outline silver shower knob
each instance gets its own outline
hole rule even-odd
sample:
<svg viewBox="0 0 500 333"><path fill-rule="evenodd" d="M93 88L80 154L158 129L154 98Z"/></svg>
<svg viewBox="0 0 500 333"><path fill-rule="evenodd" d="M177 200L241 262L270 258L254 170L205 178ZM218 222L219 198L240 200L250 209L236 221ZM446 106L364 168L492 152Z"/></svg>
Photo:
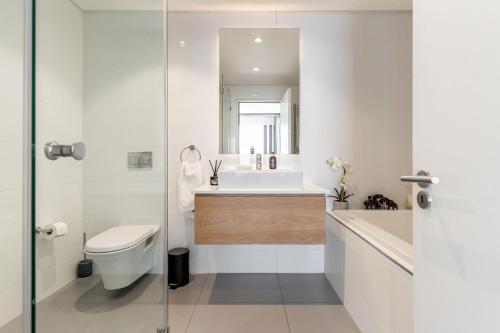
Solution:
<svg viewBox="0 0 500 333"><path fill-rule="evenodd" d="M77 141L71 145L71 155L74 159L78 160L82 160L85 157L86 153L86 148L84 143L80 141Z"/></svg>
<svg viewBox="0 0 500 333"><path fill-rule="evenodd" d="M44 150L46 157L51 160L56 160L60 157L72 157L76 160L81 160L85 157L86 153L86 148L84 143L80 141L77 141L70 145L59 145L56 141L51 141L46 144Z"/></svg>

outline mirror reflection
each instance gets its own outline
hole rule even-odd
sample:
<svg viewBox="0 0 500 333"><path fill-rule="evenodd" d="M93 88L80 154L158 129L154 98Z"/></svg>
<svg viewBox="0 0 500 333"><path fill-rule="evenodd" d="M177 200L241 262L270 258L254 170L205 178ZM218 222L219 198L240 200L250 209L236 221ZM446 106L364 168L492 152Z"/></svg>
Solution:
<svg viewBox="0 0 500 333"><path fill-rule="evenodd" d="M220 129L219 138L220 154L255 154L259 153L299 154L300 121L299 90L300 73L299 66L299 29L221 29L219 45L220 65L220 90L219 94L220 114Z"/></svg>

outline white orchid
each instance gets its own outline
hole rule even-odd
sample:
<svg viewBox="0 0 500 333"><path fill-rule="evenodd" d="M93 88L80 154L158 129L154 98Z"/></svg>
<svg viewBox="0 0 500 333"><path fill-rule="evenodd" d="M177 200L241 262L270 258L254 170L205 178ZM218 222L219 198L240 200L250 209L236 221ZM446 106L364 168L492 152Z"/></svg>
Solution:
<svg viewBox="0 0 500 333"><path fill-rule="evenodd" d="M347 195L347 191L349 184L349 179L353 172L351 165L348 161L338 156L327 159L326 163L334 170L341 170L342 173L339 179L340 187L340 191L335 189L337 195L333 197L338 201L344 202L344 201L354 194Z"/></svg>
<svg viewBox="0 0 500 333"><path fill-rule="evenodd" d="M341 158L337 156L332 158L331 158L327 160L327 162L330 166L332 169L337 170L343 166L343 164L345 161Z"/></svg>

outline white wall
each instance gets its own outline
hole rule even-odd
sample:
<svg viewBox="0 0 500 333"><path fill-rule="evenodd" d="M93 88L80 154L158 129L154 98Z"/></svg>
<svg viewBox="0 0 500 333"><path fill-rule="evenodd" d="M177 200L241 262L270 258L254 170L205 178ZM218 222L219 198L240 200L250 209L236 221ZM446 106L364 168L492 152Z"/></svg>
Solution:
<svg viewBox="0 0 500 333"><path fill-rule="evenodd" d="M169 134L169 247L189 244L192 251L194 271L218 270L217 263L229 260L230 248L205 246L193 246L193 221L185 219L178 211L176 202L177 176L180 150L191 143L197 145L204 157L205 169L209 171L208 160L217 158L219 132L218 95L218 34L219 28L268 27L301 28L301 89L300 93L301 115L301 156L286 159L303 166L305 181L328 187L335 185L337 176L323 162L331 155L342 155L350 160L354 166L353 189L357 196L352 200L353 207L359 207L366 196L375 192L384 194L394 199L401 205L408 189L398 181L400 175L411 172L411 12L379 12L277 13L277 20L274 12L191 12L170 12L169 17L169 85L168 90ZM323 254L317 254L316 247L294 246L306 259L297 261L289 269L323 271ZM239 246L240 253L234 260L244 262L254 258L284 262L295 254L290 250L283 261L273 252L260 251L261 247ZM267 271L266 264L259 265L248 266L241 269ZM187 41L185 47L179 47L179 40Z"/></svg>
<svg viewBox="0 0 500 333"><path fill-rule="evenodd" d="M354 170L352 181L355 195L351 200L352 207L362 207L362 202L370 194L381 193L391 198L401 206L408 189L399 182L399 175L411 172L411 13L405 12L357 13L283 14L278 21L284 26L301 26L301 155L305 180L329 187L336 185L336 176L325 166L324 159L332 155L342 155L352 163Z"/></svg>
<svg viewBox="0 0 500 333"><path fill-rule="evenodd" d="M44 144L53 139L62 144L68 144L82 139L83 93L83 12L69 0L48 0L39 3L37 7L37 62L36 137L37 144L36 187L36 223L42 226L51 222L63 221L67 223L69 229L66 236L50 241L37 238L36 256L37 264L36 276L37 282L37 299L41 300L74 279L76 275L76 264L81 259L82 240L82 163L70 158L65 158L54 161L47 160L43 153Z"/></svg>
<svg viewBox="0 0 500 333"><path fill-rule="evenodd" d="M86 12L84 16L84 92L84 139L87 146L87 156L84 161L83 178L83 204L84 228L89 238L115 225L130 224L156 224L164 226L165 195L164 130L164 96L163 21L161 12ZM153 169L137 170L129 170L127 166L127 153L139 151L153 151ZM162 258L160 257L162 240L158 239L156 272L161 270Z"/></svg>
<svg viewBox="0 0 500 333"><path fill-rule="evenodd" d="M0 277L0 327L18 315L22 313L22 232L23 228L22 221L22 138L23 128L22 124L23 104L23 9L21 1L0 1L0 148L2 152L0 160L0 260L3 268Z"/></svg>

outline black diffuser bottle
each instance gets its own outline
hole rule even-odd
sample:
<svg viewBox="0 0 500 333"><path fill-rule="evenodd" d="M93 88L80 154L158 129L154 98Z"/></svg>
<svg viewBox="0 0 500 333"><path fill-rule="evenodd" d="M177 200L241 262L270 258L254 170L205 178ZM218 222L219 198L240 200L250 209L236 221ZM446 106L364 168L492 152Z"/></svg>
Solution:
<svg viewBox="0 0 500 333"><path fill-rule="evenodd" d="M217 173L222 163L222 161L218 162L220 161L215 160L215 168L214 166L210 160L209 161L209 162L213 172L213 174L210 178L210 185L214 186L218 185L218 177Z"/></svg>

